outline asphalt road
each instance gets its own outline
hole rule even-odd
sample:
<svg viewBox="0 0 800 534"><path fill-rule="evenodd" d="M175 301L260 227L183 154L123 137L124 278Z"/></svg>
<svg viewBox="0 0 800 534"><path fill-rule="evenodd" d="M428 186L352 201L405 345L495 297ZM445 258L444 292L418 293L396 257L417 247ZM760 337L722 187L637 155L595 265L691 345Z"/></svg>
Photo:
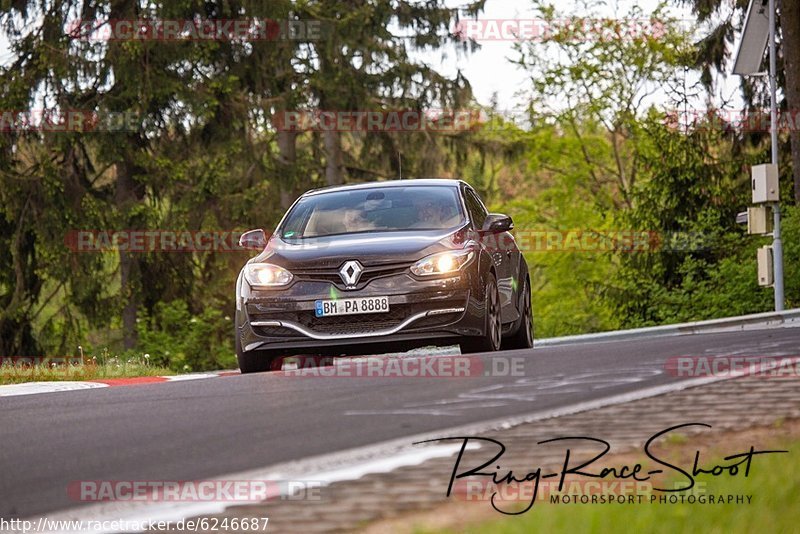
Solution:
<svg viewBox="0 0 800 534"><path fill-rule="evenodd" d="M749 355L800 355L800 328L786 328L743 332L693 335L563 346L478 356L485 369L491 369L497 358L522 358L523 374L516 376L472 376L464 378L390 378L296 377L265 374L0 398L0 517L33 516L80 505L66 495L69 482L81 480L187 480L207 478L455 426L561 407L682 380L664 371L666 359L676 356Z"/></svg>

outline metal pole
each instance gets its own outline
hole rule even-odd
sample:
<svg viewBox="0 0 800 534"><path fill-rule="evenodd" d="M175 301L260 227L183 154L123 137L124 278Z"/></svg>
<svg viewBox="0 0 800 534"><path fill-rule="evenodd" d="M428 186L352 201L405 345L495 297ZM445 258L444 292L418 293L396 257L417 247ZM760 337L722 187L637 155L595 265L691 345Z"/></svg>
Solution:
<svg viewBox="0 0 800 534"><path fill-rule="evenodd" d="M775 0L769 0L769 78L771 98L771 119L770 123L771 143L771 156L772 162L777 168L778 162L778 140L777 129L778 125L776 87L776 15ZM773 207L774 224L773 237L774 293L775 311L784 311L783 255L781 233L781 221L780 206L777 201Z"/></svg>

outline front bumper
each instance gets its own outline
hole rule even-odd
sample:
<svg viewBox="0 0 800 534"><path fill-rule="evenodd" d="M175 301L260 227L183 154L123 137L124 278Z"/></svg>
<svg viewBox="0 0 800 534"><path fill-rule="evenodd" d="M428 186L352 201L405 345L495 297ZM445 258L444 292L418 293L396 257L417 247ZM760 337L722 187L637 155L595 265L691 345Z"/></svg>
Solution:
<svg viewBox="0 0 800 534"><path fill-rule="evenodd" d="M482 286L469 270L452 277L422 280L405 273L392 275L372 280L360 289L348 291L331 282L319 280L300 280L285 290L251 291L245 282L237 312L237 331L244 351L263 350L278 350L287 354L307 352L311 349L322 352L336 352L353 345L378 344L405 348L410 345L452 343L460 337L482 335L484 327ZM386 313L376 313L328 317L315 317L315 300L362 297L388 296L390 311Z"/></svg>

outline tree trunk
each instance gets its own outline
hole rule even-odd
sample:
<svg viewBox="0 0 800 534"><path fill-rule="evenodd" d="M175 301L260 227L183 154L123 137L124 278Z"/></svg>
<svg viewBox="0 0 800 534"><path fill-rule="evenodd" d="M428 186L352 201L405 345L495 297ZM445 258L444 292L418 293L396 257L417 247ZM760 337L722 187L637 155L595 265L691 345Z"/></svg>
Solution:
<svg viewBox="0 0 800 534"><path fill-rule="evenodd" d="M136 346L138 336L136 328L136 321L138 310L138 293L133 282L136 278L132 273L135 268L134 260L128 252L123 251L119 251L120 261L120 292L124 302L122 313L123 339L123 347L125 350L132 349Z"/></svg>
<svg viewBox="0 0 800 534"><path fill-rule="evenodd" d="M279 129L277 136L277 143L279 151L278 159L279 167L281 171L280 184L280 201L281 207L285 210L290 206L296 196L295 189L297 187L296 146L297 132Z"/></svg>
<svg viewBox="0 0 800 534"><path fill-rule="evenodd" d="M0 356L36 356L39 346L33 335L30 308L38 300L42 281L32 273L36 266L35 255L35 243L25 219L29 205L26 201L20 214L20 221L7 227L14 230L11 239L11 247L9 251L14 272L14 281L10 289L11 297L7 299L8 293L0 295L6 306L0 309Z"/></svg>
<svg viewBox="0 0 800 534"><path fill-rule="evenodd" d="M139 289L135 284L139 280L138 267L135 257L130 253L120 249L119 253L120 265L120 295L124 303L122 313L123 339L123 346L125 350L134 348L138 339L136 324L139 300ZM129 213L132 206L139 201L136 189L137 185L133 176L134 166L124 161L116 165L117 178L115 192L115 201L123 216L126 230L133 228Z"/></svg>
<svg viewBox="0 0 800 534"><path fill-rule="evenodd" d="M343 170L341 146L341 138L339 132L331 129L323 131L326 156L326 183L329 185L338 185L343 183Z"/></svg>
<svg viewBox="0 0 800 534"><path fill-rule="evenodd" d="M800 205L800 50L800 7L795 0L781 0L780 22L783 42L782 46L786 85L784 89L789 115L793 120L789 122L793 171L794 197L796 203Z"/></svg>

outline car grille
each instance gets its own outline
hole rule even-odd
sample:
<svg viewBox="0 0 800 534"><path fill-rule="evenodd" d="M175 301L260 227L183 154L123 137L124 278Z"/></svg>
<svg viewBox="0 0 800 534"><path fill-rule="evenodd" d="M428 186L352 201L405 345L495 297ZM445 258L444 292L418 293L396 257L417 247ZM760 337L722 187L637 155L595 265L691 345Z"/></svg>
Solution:
<svg viewBox="0 0 800 534"><path fill-rule="evenodd" d="M394 328L408 318L431 308L430 303L424 304L400 304L392 305L388 313L363 314L346 316L322 317L317 317L313 311L289 312L262 314L252 317L253 320L279 320L295 323L315 333L334 335L357 335ZM410 324L404 331L409 331L445 325L454 321L461 312L451 313L424 317ZM289 328L269 326L271 327L257 327L256 332L262 335L274 337L304 337L303 335ZM442 308L453 306L455 304L441 303Z"/></svg>
<svg viewBox="0 0 800 534"><path fill-rule="evenodd" d="M378 265L365 265L358 283L355 287L357 290L363 288L373 280L378 278L402 274L407 271L414 262L406 262L404 263L398 263ZM329 282L341 289L348 287L344 283L339 273L340 266L335 268L292 270L292 274L299 280L306 281Z"/></svg>

